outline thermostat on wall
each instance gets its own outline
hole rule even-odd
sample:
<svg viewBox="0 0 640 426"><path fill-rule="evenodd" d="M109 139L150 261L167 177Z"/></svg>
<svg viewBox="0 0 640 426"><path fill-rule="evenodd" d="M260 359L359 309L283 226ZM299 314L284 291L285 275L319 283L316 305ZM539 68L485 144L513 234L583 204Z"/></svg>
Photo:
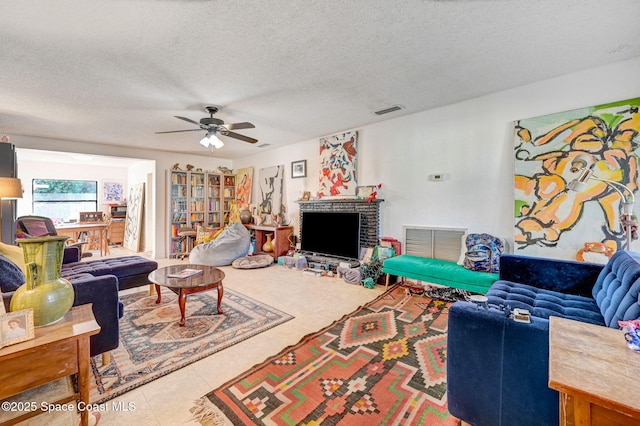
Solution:
<svg viewBox="0 0 640 426"><path fill-rule="evenodd" d="M447 179L448 179L448 175L444 174L432 174L428 176L431 181L443 181Z"/></svg>

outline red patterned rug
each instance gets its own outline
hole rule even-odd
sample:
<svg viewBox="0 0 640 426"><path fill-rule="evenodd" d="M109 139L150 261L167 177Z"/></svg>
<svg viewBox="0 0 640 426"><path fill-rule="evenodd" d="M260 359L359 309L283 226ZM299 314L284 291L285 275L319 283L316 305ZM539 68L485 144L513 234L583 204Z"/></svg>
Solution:
<svg viewBox="0 0 640 426"><path fill-rule="evenodd" d="M144 291L120 297L125 305L125 315L120 321L120 346L112 352L111 364L103 366L99 355L91 359L93 378L91 382L90 399L92 403L99 404L228 347L292 319L291 315L230 289L225 289L222 304L223 315L216 315L217 291L209 291L189 295L186 307L186 327L179 327L180 314L176 295L167 289L162 287L162 304L155 304L156 296L148 296Z"/></svg>
<svg viewBox="0 0 640 426"><path fill-rule="evenodd" d="M196 419L208 424L311 425L456 425L460 422L448 413L446 393L446 348L448 309L450 303L418 295L408 294L405 288L395 287L368 304L320 331L306 336L297 344L289 347L203 397L192 410Z"/></svg>

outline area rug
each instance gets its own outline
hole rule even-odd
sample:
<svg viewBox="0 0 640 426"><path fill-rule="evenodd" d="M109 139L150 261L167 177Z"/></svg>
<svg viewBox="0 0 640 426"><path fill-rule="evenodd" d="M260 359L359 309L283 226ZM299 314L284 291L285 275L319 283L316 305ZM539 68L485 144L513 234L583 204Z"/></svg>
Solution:
<svg viewBox="0 0 640 426"><path fill-rule="evenodd" d="M216 315L217 291L208 291L189 295L186 304L186 327L179 327L180 313L176 295L163 287L161 304L155 305L156 297L141 292L120 297L125 305L125 315L120 321L120 346L111 352L112 356L110 365L102 366L101 356L92 357L91 365L93 375L90 397L91 402L99 404L194 362L290 320L293 316L230 289L225 289L222 304L222 315Z"/></svg>
<svg viewBox="0 0 640 426"><path fill-rule="evenodd" d="M409 293L416 295L423 295L427 297L449 302L453 302L461 300L469 300L469 297L474 293L461 289L437 285L432 285L428 283L424 283L421 285L410 283L400 285Z"/></svg>
<svg viewBox="0 0 640 426"><path fill-rule="evenodd" d="M195 419L204 424L316 425L457 425L460 421L448 413L446 387L446 345L449 302L411 294L397 285L373 301L318 332L306 336L297 344L289 347L206 395L191 409Z"/></svg>

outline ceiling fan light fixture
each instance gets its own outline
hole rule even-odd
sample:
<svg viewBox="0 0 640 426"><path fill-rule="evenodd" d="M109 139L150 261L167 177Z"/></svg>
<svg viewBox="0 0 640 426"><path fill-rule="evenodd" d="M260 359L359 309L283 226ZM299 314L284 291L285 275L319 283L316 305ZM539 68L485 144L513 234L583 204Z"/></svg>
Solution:
<svg viewBox="0 0 640 426"><path fill-rule="evenodd" d="M205 130L208 133L199 142L201 146L207 148L211 146L217 149L224 147L224 142L217 137L217 133L249 143L254 144L258 142L258 140L229 130L236 129L246 129L255 128L254 124L247 122L231 123L225 124L223 120L213 117L213 114L217 112L219 108L212 106L206 106L205 109L211 116L203 118L198 122L188 118L179 116L174 117L198 126L198 128L193 129L156 132L158 134L188 132Z"/></svg>
<svg viewBox="0 0 640 426"><path fill-rule="evenodd" d="M208 137L210 145L217 149L222 148L224 145L223 141L218 138L215 133L213 133Z"/></svg>
<svg viewBox="0 0 640 426"><path fill-rule="evenodd" d="M210 145L210 141L209 140L208 135L201 139L199 143L204 147L206 148L207 147Z"/></svg>

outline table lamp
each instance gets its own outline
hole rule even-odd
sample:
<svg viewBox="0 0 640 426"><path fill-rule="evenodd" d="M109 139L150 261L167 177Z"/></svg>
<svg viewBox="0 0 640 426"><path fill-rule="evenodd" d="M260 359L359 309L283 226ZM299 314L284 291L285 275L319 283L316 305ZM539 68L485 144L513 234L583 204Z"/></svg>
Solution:
<svg viewBox="0 0 640 426"><path fill-rule="evenodd" d="M23 193L22 186L20 179L16 178L8 177L0 177L0 243L2 240L2 208L1 201L9 199L17 199L22 198Z"/></svg>
<svg viewBox="0 0 640 426"><path fill-rule="evenodd" d="M579 155L572 161L570 171L574 173L580 172L580 176L572 181L567 185L567 189L581 192L587 189L587 181L591 179L603 182L616 191L621 196L623 211L620 220L626 235L626 249L631 251L631 244L633 237L633 230L637 225L633 210L635 199L633 191L624 184L595 176L594 171L595 163L592 163L590 158L584 155Z"/></svg>

